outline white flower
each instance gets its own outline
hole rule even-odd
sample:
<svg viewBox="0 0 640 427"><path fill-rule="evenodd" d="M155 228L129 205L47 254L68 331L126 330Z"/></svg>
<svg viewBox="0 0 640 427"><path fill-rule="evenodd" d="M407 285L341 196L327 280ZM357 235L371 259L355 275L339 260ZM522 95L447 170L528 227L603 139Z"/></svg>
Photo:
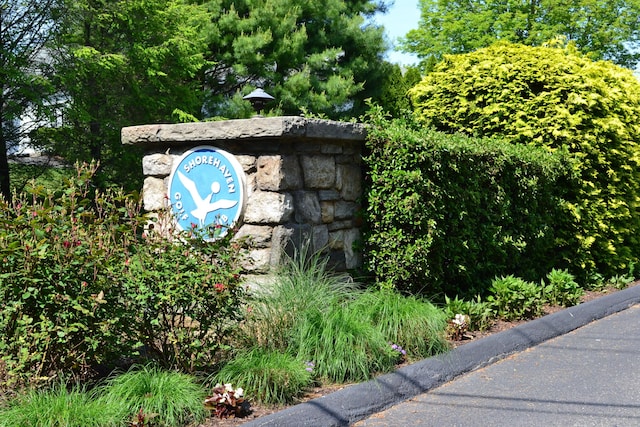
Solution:
<svg viewBox="0 0 640 427"><path fill-rule="evenodd" d="M468 321L468 316L463 314L456 314L455 317L452 322L456 325L460 327L464 327L467 325Z"/></svg>

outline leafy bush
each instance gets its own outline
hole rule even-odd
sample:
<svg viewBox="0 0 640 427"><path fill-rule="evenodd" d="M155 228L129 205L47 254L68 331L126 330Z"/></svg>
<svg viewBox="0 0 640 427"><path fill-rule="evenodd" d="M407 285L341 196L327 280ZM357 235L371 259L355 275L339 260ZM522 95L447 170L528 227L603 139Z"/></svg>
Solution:
<svg viewBox="0 0 640 427"><path fill-rule="evenodd" d="M34 383L59 373L84 377L92 366L111 361L131 351L133 343L122 337L130 332L128 327L135 323L129 316L122 300L123 290L119 281L111 274L121 265L140 231L139 205L136 199L115 191L93 192L88 181L96 167L84 166L68 182L65 190L54 194L41 186L29 187L25 193L14 196L11 204L0 198L0 298L3 302L0 312L0 352L8 374L4 381L26 381Z"/></svg>
<svg viewBox="0 0 640 427"><path fill-rule="evenodd" d="M494 320L494 312L491 304L487 301L483 301L479 295L475 299L467 300L461 299L457 296L452 299L445 295L445 303L444 312L449 320L453 319L459 314L468 316L469 320L468 330L477 330L482 331L490 328Z"/></svg>
<svg viewBox="0 0 640 427"><path fill-rule="evenodd" d="M508 321L532 318L536 317L542 314L544 301L541 296L541 287L533 282L528 282L520 278L511 275L497 278L493 281L490 289L491 295L486 299L491 305L497 317Z"/></svg>
<svg viewBox="0 0 640 427"><path fill-rule="evenodd" d="M581 297L584 293L584 291L574 279L574 276L565 270L561 270L553 269L547 276L548 284L543 281L542 284L542 295L546 302L553 305L570 306L578 304Z"/></svg>
<svg viewBox="0 0 640 427"><path fill-rule="evenodd" d="M191 422L203 421L207 414L203 404L206 394L204 388L196 382L194 377L182 373L165 371L153 366L145 366L111 377L103 387L101 399L107 403L124 406L133 419L134 414L142 413L153 416L153 425L168 427L186 425Z"/></svg>
<svg viewBox="0 0 640 427"><path fill-rule="evenodd" d="M176 368L190 372L219 362L221 351L227 348L241 315L240 305L243 300L244 292L240 279L237 261L238 257L238 245L231 242L233 233L214 241L206 241L201 231L195 229L179 234L165 226L172 222L160 219L165 227L147 231L125 261L124 269L120 274L132 314L136 317L130 333L144 345L145 355L166 368Z"/></svg>
<svg viewBox="0 0 640 427"><path fill-rule="evenodd" d="M96 165L83 165L62 191L52 192L40 186L29 187L10 202L0 199L0 300L0 351L5 377L0 379L2 386L17 382L37 383L62 374L80 379L90 376L97 366L113 366L121 357L138 357L140 351L166 366L177 366L186 369L213 363L228 339L239 312L238 307L243 294L235 268L239 253L228 241L205 242L198 238L198 230L175 237L173 244L166 241L166 228L143 232L148 219L140 213L140 197L117 190L95 191L89 183Z"/></svg>
<svg viewBox="0 0 640 427"><path fill-rule="evenodd" d="M459 135L448 135L427 129L416 129L416 123L399 120L387 121L378 108L371 108L367 144L371 151L366 160L369 170L364 254L367 268L377 281L414 294L484 294L491 280L499 274L517 274L529 280L537 280L575 252L572 243L575 230L568 224L563 199L569 181L573 179L571 162L562 152L554 153L539 148L509 145L496 140L467 138Z"/></svg>
<svg viewBox="0 0 640 427"><path fill-rule="evenodd" d="M416 116L421 123L449 133L459 132L480 137L497 136L512 144L542 146L551 151L567 149L575 159L574 168L581 178L567 193L565 219L567 224L575 223L579 228L575 234L574 255L564 258L571 273L584 280L596 271L608 277L623 273L631 262L637 262L640 255L640 240L637 231L640 227L640 211L637 206L640 192L640 129L637 125L640 114L640 84L632 71L604 61L594 62L570 48L531 47L503 42L468 54L448 56L411 91Z"/></svg>
<svg viewBox="0 0 640 427"><path fill-rule="evenodd" d="M304 362L287 353L257 347L251 350L238 354L234 359L227 363L215 377L217 381L242 387L249 399L267 404L281 404L288 403L301 394L313 382L313 376Z"/></svg>

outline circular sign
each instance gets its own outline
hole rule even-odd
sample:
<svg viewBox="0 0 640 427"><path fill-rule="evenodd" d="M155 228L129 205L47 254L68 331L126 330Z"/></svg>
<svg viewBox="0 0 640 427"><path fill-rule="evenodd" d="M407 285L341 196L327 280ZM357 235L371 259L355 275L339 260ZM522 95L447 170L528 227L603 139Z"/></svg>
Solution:
<svg viewBox="0 0 640 427"><path fill-rule="evenodd" d="M175 218L179 229L186 230L197 228L205 231L207 238L215 238L224 236L231 227L239 222L245 205L245 179L243 169L236 159L231 154L212 146L199 146L185 152L174 166L169 179L168 195Z"/></svg>

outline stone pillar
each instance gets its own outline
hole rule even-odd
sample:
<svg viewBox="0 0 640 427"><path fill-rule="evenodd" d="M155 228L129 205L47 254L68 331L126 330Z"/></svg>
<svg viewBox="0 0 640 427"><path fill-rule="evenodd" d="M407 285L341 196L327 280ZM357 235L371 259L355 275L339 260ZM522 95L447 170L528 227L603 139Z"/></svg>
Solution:
<svg viewBox="0 0 640 427"><path fill-rule="evenodd" d="M280 260L283 252L307 243L315 250L323 250L330 258L330 263L337 271L358 268L361 264L361 256L354 248L354 244L360 237L358 216L363 178L361 168L361 157L366 133L364 125L298 117L257 117L252 119L180 124L166 124L135 126L122 129L122 143L142 146L145 151L142 165L145 178L143 191L144 205L147 212L165 208L168 180L174 163L186 151L200 145L210 145L231 153L242 166L247 179L246 189L247 203L237 236L248 241L248 255L243 266L248 275L267 274Z"/></svg>

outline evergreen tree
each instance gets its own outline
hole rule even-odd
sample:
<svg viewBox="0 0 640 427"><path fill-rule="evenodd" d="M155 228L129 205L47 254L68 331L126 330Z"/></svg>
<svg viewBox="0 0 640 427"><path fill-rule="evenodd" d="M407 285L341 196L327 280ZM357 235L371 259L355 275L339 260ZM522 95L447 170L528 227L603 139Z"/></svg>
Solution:
<svg viewBox="0 0 640 427"><path fill-rule="evenodd" d="M182 0L68 0L62 25L64 29L55 44L54 57L59 86L67 101L64 126L54 129L42 129L39 136L43 145L73 161L98 160L103 167L98 177L100 186L115 183L134 189L140 188L141 182L140 153L130 147L123 147L120 140L120 131L123 126L171 121L173 112L177 109L188 114L198 114L201 108L202 100L198 74L206 64L203 54L205 46L201 28L207 21L208 14L202 6L185 4Z"/></svg>
<svg viewBox="0 0 640 427"><path fill-rule="evenodd" d="M364 99L380 96L384 79L383 54L386 47L383 36L383 28L365 23L365 19L378 11L385 11L382 3L370 0L311 0L302 2L289 0L214 0L207 3L213 17L207 30L208 59L216 64L206 73L206 85L210 94L206 107L207 115L233 117L252 114L249 106L240 99L256 87L261 87L277 99L269 106L280 114L299 114L304 111L332 118L351 118L364 112Z"/></svg>

